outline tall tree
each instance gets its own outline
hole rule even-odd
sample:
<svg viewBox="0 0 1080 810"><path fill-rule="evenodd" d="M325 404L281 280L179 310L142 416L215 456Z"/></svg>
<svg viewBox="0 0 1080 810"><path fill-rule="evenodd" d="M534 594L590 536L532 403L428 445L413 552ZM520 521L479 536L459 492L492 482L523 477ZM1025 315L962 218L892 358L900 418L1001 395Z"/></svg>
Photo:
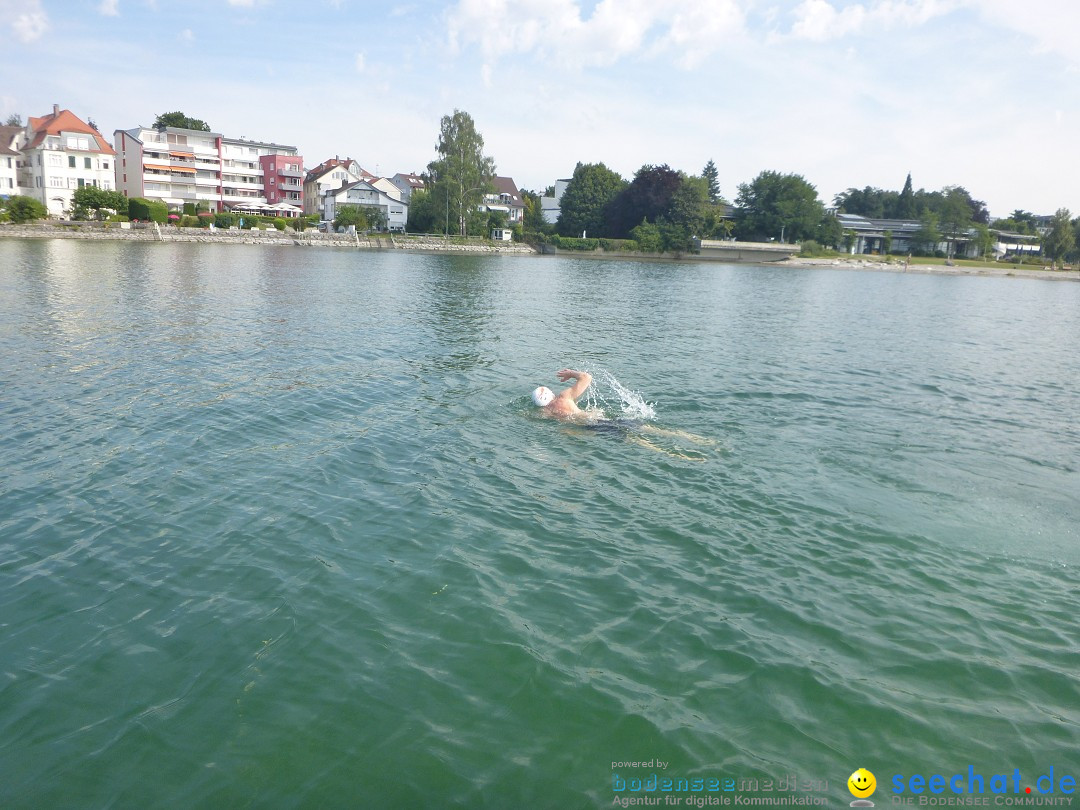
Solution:
<svg viewBox="0 0 1080 810"><path fill-rule="evenodd" d="M645 165L640 168L632 181L609 205L607 215L609 235L621 238L629 236L631 230L643 221L654 222L668 214L673 196L683 183L682 175L665 164L660 166Z"/></svg>
<svg viewBox="0 0 1080 810"><path fill-rule="evenodd" d="M428 172L436 181L431 195L436 200L445 198L449 207L449 213L457 224L460 235L465 236L469 211L475 209L483 199L483 195L493 189L492 180L495 173L494 159L483 154L484 142L469 113L455 109L452 115L445 115L441 118L439 140L435 147L440 157L428 164Z"/></svg>
<svg viewBox="0 0 1080 810"><path fill-rule="evenodd" d="M1055 268L1059 261L1063 263L1068 255L1072 252L1076 244L1069 209L1061 208L1051 218L1049 229L1043 240L1043 249L1046 256L1050 258Z"/></svg>
<svg viewBox="0 0 1080 810"><path fill-rule="evenodd" d="M907 175L903 188L899 195L893 216L898 219L913 219L919 214L915 202L910 171Z"/></svg>
<svg viewBox="0 0 1080 810"><path fill-rule="evenodd" d="M203 120L189 117L182 112L177 111L159 114L156 118L153 127L160 131L164 130L166 127L170 127L210 132L210 126Z"/></svg>
<svg viewBox="0 0 1080 810"><path fill-rule="evenodd" d="M715 204L721 201L720 191L718 179L718 171L714 162L711 158L705 166L702 172L702 177L706 183L709 202Z"/></svg>
<svg viewBox="0 0 1080 810"><path fill-rule="evenodd" d="M601 163L593 164L583 164L579 162L560 200L560 213L557 223L558 234L565 236L579 236L584 232L596 236L608 235L605 217L605 212L610 203L626 187L626 181L619 175Z"/></svg>
<svg viewBox="0 0 1080 810"><path fill-rule="evenodd" d="M751 183L739 185L739 193L736 199L736 234L739 238L753 240L771 239L793 241L814 237L822 221L824 208L817 195L815 187L798 174L783 174L773 171L762 171Z"/></svg>
<svg viewBox="0 0 1080 810"><path fill-rule="evenodd" d="M950 187L943 190L943 197L936 212L941 232L947 243L947 255L950 259L955 252L955 246L957 241L968 238L968 232L972 225L972 209L969 203L971 197L962 187Z"/></svg>
<svg viewBox="0 0 1080 810"><path fill-rule="evenodd" d="M17 113L13 113L5 120L4 125L7 126L13 126L22 127L23 125L21 114Z"/></svg>

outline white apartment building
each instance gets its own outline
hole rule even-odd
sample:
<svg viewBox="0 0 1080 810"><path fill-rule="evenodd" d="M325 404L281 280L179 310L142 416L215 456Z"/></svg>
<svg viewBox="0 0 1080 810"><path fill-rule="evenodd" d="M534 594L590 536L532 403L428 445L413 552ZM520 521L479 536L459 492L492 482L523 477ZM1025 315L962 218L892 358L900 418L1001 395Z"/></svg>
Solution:
<svg viewBox="0 0 1080 810"><path fill-rule="evenodd" d="M16 140L22 132L22 128L15 126L0 126L0 199L19 194L18 185L17 169L19 158L19 152L15 146Z"/></svg>
<svg viewBox="0 0 1080 810"><path fill-rule="evenodd" d="M52 114L40 117L31 117L14 144L20 153L17 159L17 184L19 193L36 198L46 206L50 216L61 216L71 208L72 193L87 184L111 191L114 187L115 152L98 132L68 110L62 110L54 104Z"/></svg>
<svg viewBox="0 0 1080 810"><path fill-rule="evenodd" d="M294 207L297 215L302 205L302 160L295 147L226 137L219 133L170 127L159 130L151 127L138 127L128 130L116 130L114 134L117 156L115 172L117 187L128 196L162 200L172 209L180 209L184 203L202 204L212 213L240 207L250 210L277 205L284 203Z"/></svg>

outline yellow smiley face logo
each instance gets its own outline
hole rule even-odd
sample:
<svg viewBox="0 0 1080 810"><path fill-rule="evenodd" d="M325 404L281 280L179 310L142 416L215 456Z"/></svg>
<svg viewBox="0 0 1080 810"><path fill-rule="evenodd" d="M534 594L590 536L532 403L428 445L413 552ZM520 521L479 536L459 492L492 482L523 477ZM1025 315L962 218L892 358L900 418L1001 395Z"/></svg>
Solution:
<svg viewBox="0 0 1080 810"><path fill-rule="evenodd" d="M876 781L875 777L871 772L864 768L860 768L852 773L848 780L848 788L852 795L858 798L866 798L873 794L876 788Z"/></svg>

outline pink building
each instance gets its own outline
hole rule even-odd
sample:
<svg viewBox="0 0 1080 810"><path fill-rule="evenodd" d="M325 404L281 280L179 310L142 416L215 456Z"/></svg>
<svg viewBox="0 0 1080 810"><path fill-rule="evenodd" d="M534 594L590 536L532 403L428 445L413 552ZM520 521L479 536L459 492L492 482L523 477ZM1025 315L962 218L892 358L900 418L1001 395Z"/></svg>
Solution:
<svg viewBox="0 0 1080 810"><path fill-rule="evenodd" d="M303 204L303 185L304 175L302 157L297 155L275 154L260 155L260 164L263 174L263 186L265 199L271 205L283 202L301 208Z"/></svg>

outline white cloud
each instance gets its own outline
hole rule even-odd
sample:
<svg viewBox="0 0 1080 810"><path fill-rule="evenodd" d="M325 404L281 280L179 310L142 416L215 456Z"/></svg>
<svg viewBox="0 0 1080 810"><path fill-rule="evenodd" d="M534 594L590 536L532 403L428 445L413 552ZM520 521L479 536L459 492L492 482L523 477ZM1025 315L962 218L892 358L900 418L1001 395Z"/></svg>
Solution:
<svg viewBox="0 0 1080 810"><path fill-rule="evenodd" d="M189 28L184 28L178 35L178 39L184 42L190 43L195 41L195 37L193 31Z"/></svg>
<svg viewBox="0 0 1080 810"><path fill-rule="evenodd" d="M255 6L255 0L227 0L228 4L235 7L242 7L249 8Z"/></svg>
<svg viewBox="0 0 1080 810"><path fill-rule="evenodd" d="M0 0L0 20L9 20L12 29L19 40L25 43L31 42L41 37L43 33L49 29L50 25L47 13L42 9L40 0Z"/></svg>
<svg viewBox="0 0 1080 810"><path fill-rule="evenodd" d="M710 55L732 45L732 36L744 34L744 0L684 0L676 8L649 0L601 0L586 17L580 0L461 0L445 14L452 51L474 48L482 56L485 70L504 56L530 54L546 59L549 64L563 68L606 67L626 58L671 55L680 67L693 68Z"/></svg>
<svg viewBox="0 0 1080 810"><path fill-rule="evenodd" d="M358 52L355 56L355 67L356 71L360 73L364 72L365 68L365 58L364 53Z"/></svg>
<svg viewBox="0 0 1080 810"><path fill-rule="evenodd" d="M1080 66L1080 54L1076 42L1076 33L1080 28L1080 3L1057 0L1025 0L1022 11L1018 12L1015 0L968 0L969 6L986 21L1005 30L1022 33L1034 40L1036 51L1053 53L1064 58L1075 67Z"/></svg>
<svg viewBox="0 0 1080 810"><path fill-rule="evenodd" d="M102 0L98 8L99 13L105 16L119 16L119 0Z"/></svg>
<svg viewBox="0 0 1080 810"><path fill-rule="evenodd" d="M897 27L916 27L953 11L960 6L960 0L877 0L873 2L851 4L838 8L829 0L804 0L791 12L795 19L789 33L792 38L819 41L836 39L866 31L882 31Z"/></svg>

